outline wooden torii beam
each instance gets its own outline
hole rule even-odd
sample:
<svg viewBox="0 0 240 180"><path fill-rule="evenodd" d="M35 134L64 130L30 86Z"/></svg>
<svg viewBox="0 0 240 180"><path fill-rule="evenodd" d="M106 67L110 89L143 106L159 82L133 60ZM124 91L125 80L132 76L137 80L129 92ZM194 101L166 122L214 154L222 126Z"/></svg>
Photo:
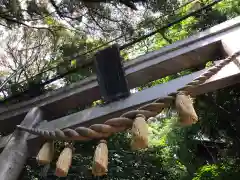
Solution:
<svg viewBox="0 0 240 180"><path fill-rule="evenodd" d="M142 105L146 104L158 98L166 96L185 86L185 85L201 75L201 74L207 70L203 70L184 76L163 84L158 85L154 87L136 93L132 95L128 98L118 101L102 107L96 107L84 110L49 122L45 122L39 125L39 128L44 129L53 130L57 129L72 128L78 126L88 126L92 124L101 123L105 121L109 118L117 117L123 113L133 109L137 108ZM235 84L240 83L240 66L237 64L240 63L240 59L232 62L227 65L215 75L203 84L196 88L191 89L191 94L195 96L206 93L215 91Z"/></svg>
<svg viewBox="0 0 240 180"><path fill-rule="evenodd" d="M193 67L204 63L211 59L215 59L217 55L221 56L221 50L222 48L221 41L226 35L234 32L240 29L240 17L238 17L213 27L203 32L194 35L186 39L165 47L158 50L139 57L133 60L126 62L124 66L128 83L130 88L133 88L164 76L176 73L187 68ZM9 132L13 131L15 125L19 124L25 115L32 107L37 106L42 107L49 111L49 115L46 119L51 120L63 116L68 110L81 105L92 102L95 100L100 99L100 95L95 75L84 80L71 85L35 98L28 101L9 106L2 106L0 109L0 132L6 131Z"/></svg>
<svg viewBox="0 0 240 180"><path fill-rule="evenodd" d="M59 118L49 122L47 121L42 122L38 127L39 128L47 130L51 130L68 128L72 128L78 126L88 126L92 124L98 123L102 123L110 118L116 117L129 110L150 102L160 97L164 97L173 92L176 92L176 90L183 87L206 71L206 69L178 78L163 84L161 84L134 94L127 98L110 104L102 107L96 107L84 110L64 117ZM197 88L192 89L191 92L194 95L204 94L205 93L210 92L236 84L240 82L240 66L237 64L240 63L240 59L236 59L235 61L230 63L223 68L215 75L203 84ZM0 142L0 148L3 148L6 144L10 136L4 136ZM29 139L33 140L37 138L36 136L30 136Z"/></svg>
<svg viewBox="0 0 240 180"><path fill-rule="evenodd" d="M107 106L101 107L96 107L88 109L60 118L54 120L50 122L45 121L40 124L39 128L43 128L47 130L53 130L56 128L62 129L65 128L79 126L77 125L87 126L93 123L99 123L104 122L107 118L111 118L125 112L131 108L136 108L153 100L159 97L163 97L170 93L175 92L177 89L182 87L189 82L196 78L206 70L202 70L194 73L171 81L142 91L135 94L126 99L116 102L112 103ZM205 83L198 88L193 90L195 95L206 93L212 91L226 87L240 82L239 74L240 62L238 57L234 62L232 62L226 66L215 75L211 78ZM240 37L240 28L230 33L223 36L221 42L224 51L226 55L230 55L234 53L240 49L240 45L236 42L236 37ZM3 148L6 144L8 140L11 135L1 138L0 144L0 148ZM31 136L31 139L36 138L35 136Z"/></svg>

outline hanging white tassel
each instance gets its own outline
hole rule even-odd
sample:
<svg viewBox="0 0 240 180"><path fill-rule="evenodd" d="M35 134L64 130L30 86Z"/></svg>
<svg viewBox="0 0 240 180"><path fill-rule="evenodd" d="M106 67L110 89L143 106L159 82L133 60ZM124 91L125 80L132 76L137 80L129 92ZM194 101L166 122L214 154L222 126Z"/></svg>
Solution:
<svg viewBox="0 0 240 180"><path fill-rule="evenodd" d="M37 162L41 165L45 165L50 164L53 158L54 154L54 143L53 141L49 141L45 143L44 143L39 152L36 158Z"/></svg>
<svg viewBox="0 0 240 180"><path fill-rule="evenodd" d="M182 125L190 125L194 124L198 121L198 117L193 106L193 103L189 95L187 95L183 93L178 93L180 94L177 94L175 103L177 111L178 111L180 123Z"/></svg>
<svg viewBox="0 0 240 180"><path fill-rule="evenodd" d="M107 174L108 170L108 151L107 142L105 140L101 140L97 147L95 151L93 162L92 173L95 176L102 176Z"/></svg>
<svg viewBox="0 0 240 180"><path fill-rule="evenodd" d="M141 115L137 115L137 116L134 121L132 127L132 139L131 146L132 150L135 150L144 149L148 147L148 125L147 125L145 116Z"/></svg>

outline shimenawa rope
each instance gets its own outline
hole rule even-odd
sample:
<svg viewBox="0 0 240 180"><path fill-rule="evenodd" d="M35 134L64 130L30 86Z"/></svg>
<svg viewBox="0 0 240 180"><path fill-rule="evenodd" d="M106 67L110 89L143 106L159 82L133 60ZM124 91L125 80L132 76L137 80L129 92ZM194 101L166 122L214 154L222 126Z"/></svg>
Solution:
<svg viewBox="0 0 240 180"><path fill-rule="evenodd" d="M190 89L195 88L203 83L208 79L218 72L219 70L232 61L238 56L240 55L240 51L239 51L228 57L218 64L210 68L204 73L202 75L186 85L182 88L178 89L177 92L169 94L169 95L163 98L160 98L135 110L130 111L123 114L120 117L107 120L104 124L94 124L89 127L78 127L74 129L67 128L62 130L58 129L54 131L50 131L33 128L28 128L18 125L17 128L30 133L36 135L42 136L48 139L60 140L71 141L79 141L95 139L105 138L109 136L114 133L126 130L126 129L131 128L133 122L135 118L138 114L144 115L148 119L149 117L153 117L160 113L163 109L169 107L174 100L177 94L184 94L188 95Z"/></svg>

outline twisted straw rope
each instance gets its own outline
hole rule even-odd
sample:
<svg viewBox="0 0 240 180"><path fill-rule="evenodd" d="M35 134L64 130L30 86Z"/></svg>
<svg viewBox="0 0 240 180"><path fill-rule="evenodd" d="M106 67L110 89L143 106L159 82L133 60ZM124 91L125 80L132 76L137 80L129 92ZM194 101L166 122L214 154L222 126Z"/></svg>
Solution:
<svg viewBox="0 0 240 180"><path fill-rule="evenodd" d="M240 51L239 51L228 57L218 64L214 66L209 69L199 77L194 80L186 85L182 88L178 89L177 92L169 94L169 95L163 98L160 98L135 110L130 111L123 114L117 118L113 118L108 120L102 124L94 124L89 127L78 127L74 129L67 128L62 130L58 129L54 131L41 130L41 129L28 128L18 125L17 128L35 135L42 136L48 139L62 140L67 141L78 141L89 140L94 139L105 138L109 136L114 133L123 131L131 127L133 122L137 115L143 115L147 120L149 117L153 117L160 113L163 109L169 107L174 100L177 94L182 93L189 94L189 89L195 88L203 83L215 74L222 68L233 60L240 55Z"/></svg>

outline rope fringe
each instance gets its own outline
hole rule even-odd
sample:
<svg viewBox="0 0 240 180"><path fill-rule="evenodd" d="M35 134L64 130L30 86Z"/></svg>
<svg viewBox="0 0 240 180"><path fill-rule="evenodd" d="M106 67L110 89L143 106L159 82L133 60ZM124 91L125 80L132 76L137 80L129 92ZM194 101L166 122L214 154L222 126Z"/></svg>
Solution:
<svg viewBox="0 0 240 180"><path fill-rule="evenodd" d="M148 147L148 125L147 125L145 116L141 115L137 115L137 116L134 121L132 127L132 139L131 146L132 150L135 150L144 149Z"/></svg>
<svg viewBox="0 0 240 180"><path fill-rule="evenodd" d="M54 156L54 143L53 141L49 141L45 143L44 143L37 156L36 159L38 163L38 164L43 165L45 165L50 164Z"/></svg>
<svg viewBox="0 0 240 180"><path fill-rule="evenodd" d="M103 176L107 174L108 170L108 151L107 142L105 140L101 140L97 147L96 148L94 155L93 161L92 174L95 176Z"/></svg>
<svg viewBox="0 0 240 180"><path fill-rule="evenodd" d="M55 172L56 176L61 177L66 177L67 175L72 162L73 148L72 146L68 144L63 150L60 155L56 164L56 170Z"/></svg>
<svg viewBox="0 0 240 180"><path fill-rule="evenodd" d="M181 125L190 125L194 124L198 121L198 117L193 106L193 103L189 95L184 95L186 94L179 93L176 97L175 105L179 115L179 118Z"/></svg>

